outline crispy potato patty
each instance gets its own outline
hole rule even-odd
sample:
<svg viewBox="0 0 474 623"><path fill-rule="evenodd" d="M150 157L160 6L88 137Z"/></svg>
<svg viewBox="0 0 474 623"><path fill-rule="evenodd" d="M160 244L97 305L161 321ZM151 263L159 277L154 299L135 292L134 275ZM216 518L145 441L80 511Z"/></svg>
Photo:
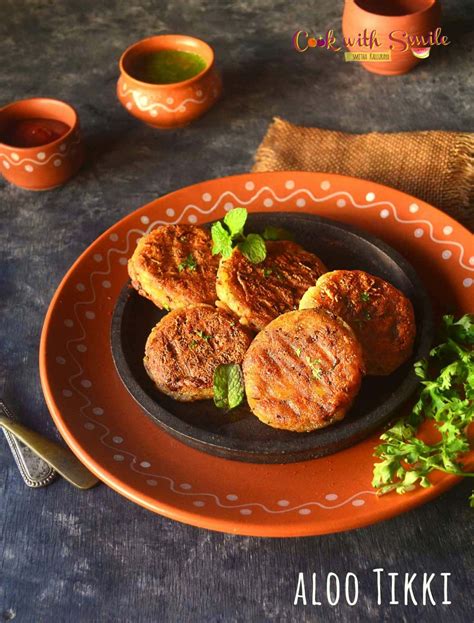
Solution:
<svg viewBox="0 0 474 623"><path fill-rule="evenodd" d="M273 321L256 336L244 358L243 367L246 395L251 410L261 421L273 427L298 432L307 432L330 425L344 417L359 389L363 373L362 350L353 332L345 322L329 312L309 308L309 310L288 312Z"/></svg>
<svg viewBox="0 0 474 623"><path fill-rule="evenodd" d="M315 308L329 310L344 319L353 329L362 346L367 374L376 375L387 375L391 373L409 358L412 352L416 331L415 317L412 305L405 295L388 282L362 271L337 270L325 274L318 279L317 284L306 292L300 303L300 309Z"/></svg>
<svg viewBox="0 0 474 623"><path fill-rule="evenodd" d="M215 289L218 260L211 252L211 241L209 233L202 228L190 225L165 225L159 227L139 240L135 251L128 264L128 270L133 286L143 296L151 300L160 308L175 309L189 305L201 303L214 304L216 297Z"/></svg>
<svg viewBox="0 0 474 623"><path fill-rule="evenodd" d="M320 259L292 241L267 241L267 258L259 264L252 264L236 247L229 258L221 260L217 276L217 294L220 300L215 304L229 309L239 316L242 323L258 330L263 329L268 323L281 314L291 310L297 309L299 301L308 287L315 284L317 279L326 269Z"/></svg>
<svg viewBox="0 0 474 623"><path fill-rule="evenodd" d="M172 311L165 316L161 320L153 329L148 337L145 349L144 365L147 372L160 391L179 401L190 401L213 398L213 377L215 368L220 364L231 363L241 363L252 338L250 331L241 325L235 317L224 311L208 305L197 305Z"/></svg>

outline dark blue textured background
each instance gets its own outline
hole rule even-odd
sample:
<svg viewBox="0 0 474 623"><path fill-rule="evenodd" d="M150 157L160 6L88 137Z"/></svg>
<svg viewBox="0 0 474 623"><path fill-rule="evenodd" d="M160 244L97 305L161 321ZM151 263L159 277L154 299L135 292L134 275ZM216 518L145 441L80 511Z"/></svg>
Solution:
<svg viewBox="0 0 474 623"><path fill-rule="evenodd" d="M43 401L38 376L38 346L43 316L61 277L81 251L116 220L159 195L201 180L250 170L253 154L274 114L298 123L355 132L435 129L473 131L472 7L470 0L444 1L445 29L453 42L405 77L376 77L330 53L297 54L290 48L292 32L301 27L340 30L341 0L287 2L282 0L191 1L61 0L0 0L0 106L14 99L40 95L62 98L77 106L87 142L88 160L79 175L63 188L43 193L29 193L0 182L1 255L0 292L0 392L25 423L53 438L58 437ZM384 523L345 534L290 540L254 539L217 534L174 523L133 505L105 486L81 493L62 481L39 491L28 490L22 483L4 439L0 437L0 619L27 622L109 622L388 621L469 621L472 614L472 589L468 582L471 512L468 507L469 483L465 483L424 507ZM201 121L181 131L158 133L130 118L116 100L117 61L124 48L141 37L163 32L184 32L204 38L214 46L224 76L225 98ZM423 607L377 606L370 569L380 566L397 572L451 572L451 606ZM358 573L362 593L357 607L292 608L298 571L317 572L323 579L329 571Z"/></svg>

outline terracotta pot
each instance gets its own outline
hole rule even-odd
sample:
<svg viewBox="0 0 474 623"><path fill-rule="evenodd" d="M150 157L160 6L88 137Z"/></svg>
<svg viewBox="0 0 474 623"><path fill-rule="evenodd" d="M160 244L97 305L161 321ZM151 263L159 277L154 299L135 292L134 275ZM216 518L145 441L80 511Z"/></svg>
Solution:
<svg viewBox="0 0 474 623"><path fill-rule="evenodd" d="M128 112L140 120L156 128L166 129L185 126L209 110L220 96L222 87L221 80L214 66L214 52L208 44L198 39L184 35L159 35L138 42L127 49L122 56L119 64L121 74L117 84L117 97ZM133 65L137 58L147 53L171 49L199 54L206 62L206 68L195 76L182 82L167 84L155 84L143 82L133 77Z"/></svg>
<svg viewBox="0 0 474 623"><path fill-rule="evenodd" d="M419 62L420 58L415 57L410 49L402 51L402 44L390 39L389 34L399 31L396 35L397 39L404 39L403 33L410 35L422 35L426 36L440 26L441 16L440 6L437 0L393 0L389 2L384 0L346 0L343 15L343 33L345 39L354 39L359 33L376 31L378 41L381 45L372 49L368 46L361 46L357 44L347 46L351 52L391 52L391 60L380 62L373 61L360 63L369 71L384 75L397 75L407 73Z"/></svg>
<svg viewBox="0 0 474 623"><path fill-rule="evenodd" d="M44 190L60 186L76 173L83 161L84 153L81 137L78 116L73 107L66 103L58 100L43 98L32 98L11 103L0 110L0 136L3 136L12 122L30 119L52 119L63 122L69 126L69 130L61 137L46 144L34 147L19 147L0 142L0 168L4 177L10 182L18 186L31 190Z"/></svg>

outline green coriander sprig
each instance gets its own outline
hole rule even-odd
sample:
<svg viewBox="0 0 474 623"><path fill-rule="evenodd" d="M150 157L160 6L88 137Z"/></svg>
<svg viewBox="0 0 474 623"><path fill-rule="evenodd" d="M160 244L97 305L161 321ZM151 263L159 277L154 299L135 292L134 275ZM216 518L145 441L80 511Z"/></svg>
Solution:
<svg viewBox="0 0 474 623"><path fill-rule="evenodd" d="M425 487L431 486L428 475L435 470L462 476L474 476L473 472L465 472L459 458L470 449L466 430L474 420L474 352L472 346L474 342L474 315L466 315L456 321L449 315L443 317L444 342L432 349L428 361L422 360L415 364L415 372L421 380L422 388L417 401L409 415L399 421L381 436L382 443L375 449L375 456L382 460L374 465L373 485L381 495L393 491L402 494L412 489L415 484ZM432 420L441 437L440 442L429 445L417 437L419 426L425 420ZM430 373L431 363L435 364L436 374ZM474 492L470 499L474 505Z"/></svg>

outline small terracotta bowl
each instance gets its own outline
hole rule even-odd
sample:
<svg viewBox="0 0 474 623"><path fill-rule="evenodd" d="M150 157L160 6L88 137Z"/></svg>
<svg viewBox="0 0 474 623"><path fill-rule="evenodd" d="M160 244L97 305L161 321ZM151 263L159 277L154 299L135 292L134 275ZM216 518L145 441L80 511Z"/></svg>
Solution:
<svg viewBox="0 0 474 623"><path fill-rule="evenodd" d="M45 98L32 98L11 103L0 110L0 169L4 177L10 182L20 187L31 190L46 190L62 185L77 172L83 161L84 153L81 137L78 116L73 107L62 101ZM62 136L56 140L36 147L20 147L9 145L1 141L10 124L25 119L53 119L67 124L70 129Z"/></svg>
<svg viewBox="0 0 474 623"><path fill-rule="evenodd" d="M347 46L351 52L382 52L391 51L391 60L378 62L377 61L361 62L365 69L373 73L385 75L399 75L407 73L420 62L420 58L414 56L410 49L401 51L401 44L397 44L389 38L390 33L398 31L396 36L400 39L400 32L409 35L422 35L426 36L440 26L441 14L438 0L391 0L390 2L381 0L346 0L343 15L343 33L346 40L350 38L354 39L359 33L376 31L378 40L382 45L371 50L367 47L352 45Z"/></svg>
<svg viewBox="0 0 474 623"><path fill-rule="evenodd" d="M185 126L199 117L212 107L221 94L222 86L221 79L214 66L214 53L211 47L203 41L186 35L159 35L139 41L127 49L123 54L119 63L121 74L117 84L117 95L119 100L129 113L138 119L156 128L167 129ZM133 68L137 58L147 53L170 49L198 54L206 61L206 67L199 74L185 81L168 84L155 84L143 82L133 77Z"/></svg>

